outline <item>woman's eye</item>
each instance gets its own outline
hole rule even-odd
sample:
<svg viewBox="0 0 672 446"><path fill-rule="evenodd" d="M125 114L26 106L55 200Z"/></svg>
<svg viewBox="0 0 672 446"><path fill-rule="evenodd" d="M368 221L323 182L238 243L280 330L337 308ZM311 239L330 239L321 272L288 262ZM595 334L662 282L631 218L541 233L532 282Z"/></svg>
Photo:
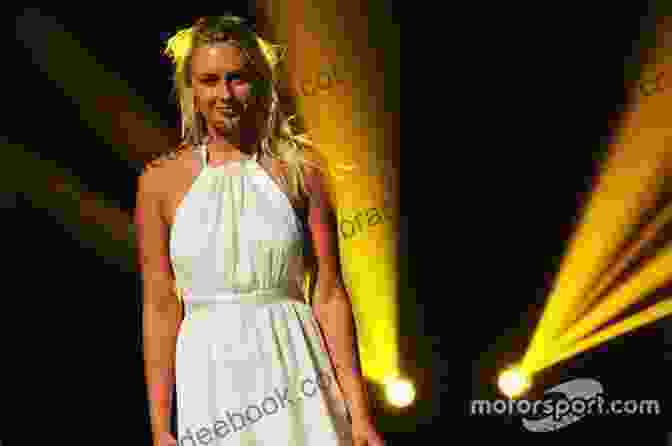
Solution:
<svg viewBox="0 0 672 446"><path fill-rule="evenodd" d="M230 74L225 77L225 81L228 83L236 84L236 85L247 82L244 76L240 74ZM202 81L205 85L216 85L219 79L216 78L209 78Z"/></svg>

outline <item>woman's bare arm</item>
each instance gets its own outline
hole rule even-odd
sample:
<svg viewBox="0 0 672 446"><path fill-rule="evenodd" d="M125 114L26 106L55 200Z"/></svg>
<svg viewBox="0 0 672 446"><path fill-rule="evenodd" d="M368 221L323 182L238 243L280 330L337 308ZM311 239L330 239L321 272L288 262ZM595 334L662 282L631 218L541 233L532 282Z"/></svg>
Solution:
<svg viewBox="0 0 672 446"><path fill-rule="evenodd" d="M180 304L174 291L174 278L170 264L168 246L168 228L161 212L161 197L164 189L161 168L148 168L143 172L138 181L135 221L137 232L138 260L143 282L143 334L145 373L150 411L150 417L154 445L158 446L160 437L170 430L173 388L175 381L175 366L174 362L177 336L182 317Z"/></svg>
<svg viewBox="0 0 672 446"><path fill-rule="evenodd" d="M318 265L317 281L313 306L315 316L323 332L330 356L334 365L337 379L341 384L354 422L372 422L371 408L364 380L355 353L357 346L352 306L350 298L344 287L340 265L336 219L328 197L323 177L316 170L307 170L306 180L310 193L309 215L309 224L315 248Z"/></svg>

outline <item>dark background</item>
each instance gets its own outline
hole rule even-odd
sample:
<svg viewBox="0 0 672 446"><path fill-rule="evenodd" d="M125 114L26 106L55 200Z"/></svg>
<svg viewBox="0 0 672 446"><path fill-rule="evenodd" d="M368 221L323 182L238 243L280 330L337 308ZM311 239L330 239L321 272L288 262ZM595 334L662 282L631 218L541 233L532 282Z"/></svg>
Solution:
<svg viewBox="0 0 672 446"><path fill-rule="evenodd" d="M510 9L436 14L407 5L372 3L372 24L399 24L401 15L409 15L404 37L407 80L406 149L402 156L402 217L401 340L408 373L418 381L419 401L401 416L380 410L380 428L391 445L404 445L425 437L442 444L480 444L488 439L531 438L514 417L476 417L468 414L470 400L499 398L494 383L501 366L521 356L528 343L579 212L589 192L597 164L623 108L630 67L637 66L641 34L652 29L652 5L606 7L589 13L581 3L548 10ZM148 423L140 343L140 280L137 274L122 273L66 231L48 211L33 206L28 195L11 191L3 207L10 210L5 324L12 413L6 429L17 433L18 444L35 444L30 440L67 437L74 444L147 444ZM17 50L4 72L8 76L7 139L72 171L91 190L101 194L129 213L133 213L137 171L120 159L83 121L78 108L33 62L30 51L11 35ZM620 399L658 399L664 407L661 417L610 417L587 419L547 436L587 438L631 437L647 444L664 444L665 432L671 431L669 397L672 344L669 318L613 340L546 371L541 382L548 387L578 376L600 380L609 396ZM41 10L76 35L104 67L124 78L169 126L178 121L170 97L170 67L159 58L163 34L189 24L197 16L155 10L141 13L91 3L68 11L62 7ZM243 4L227 10L248 17L252 10ZM427 22L435 14L441 23ZM17 173L30 179L31 171Z"/></svg>

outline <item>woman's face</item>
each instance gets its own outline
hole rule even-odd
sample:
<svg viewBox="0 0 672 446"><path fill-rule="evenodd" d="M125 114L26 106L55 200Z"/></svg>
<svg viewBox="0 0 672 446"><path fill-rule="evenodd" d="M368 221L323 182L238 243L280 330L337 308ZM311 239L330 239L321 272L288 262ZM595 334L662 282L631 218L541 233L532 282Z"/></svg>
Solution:
<svg viewBox="0 0 672 446"><path fill-rule="evenodd" d="M215 131L220 134L234 134L239 132L241 128L241 121L245 113L244 104L248 104L250 99L251 81L252 72L246 66L245 55L236 47L227 43L220 43L194 49L192 56L192 82L195 99L195 107L205 118L209 131Z"/></svg>

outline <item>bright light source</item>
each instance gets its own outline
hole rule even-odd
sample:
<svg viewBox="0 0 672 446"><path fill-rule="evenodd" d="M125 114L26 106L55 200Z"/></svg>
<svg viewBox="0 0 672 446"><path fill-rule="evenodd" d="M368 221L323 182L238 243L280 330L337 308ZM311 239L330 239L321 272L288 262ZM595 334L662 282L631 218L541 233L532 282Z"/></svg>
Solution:
<svg viewBox="0 0 672 446"><path fill-rule="evenodd" d="M404 407L409 405L415 400L415 390L413 384L403 379L395 378L386 382L385 389L386 398L391 405L398 407Z"/></svg>
<svg viewBox="0 0 672 446"><path fill-rule="evenodd" d="M500 389L504 394L510 398L515 398L528 390L531 385L531 381L530 377L519 369L514 367L506 370L502 372L499 378L498 383Z"/></svg>

